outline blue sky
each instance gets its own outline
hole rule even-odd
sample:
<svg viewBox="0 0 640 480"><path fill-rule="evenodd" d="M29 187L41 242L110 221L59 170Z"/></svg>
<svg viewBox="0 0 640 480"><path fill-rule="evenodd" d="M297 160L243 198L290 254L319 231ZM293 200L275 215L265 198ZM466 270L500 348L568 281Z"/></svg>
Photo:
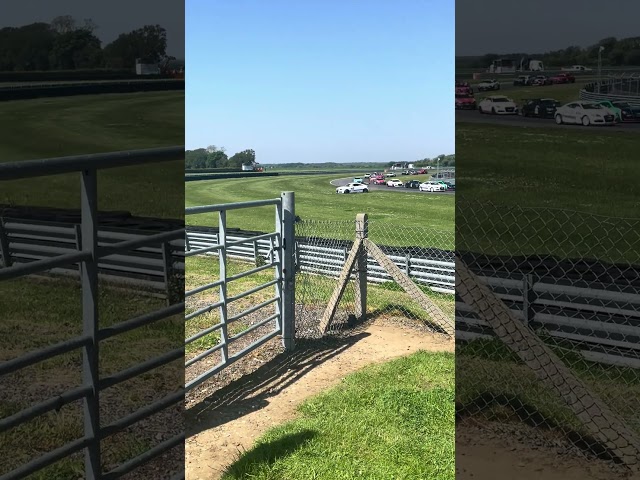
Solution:
<svg viewBox="0 0 640 480"><path fill-rule="evenodd" d="M310 162L403 161L454 153L455 133L452 93L454 77L455 6L453 1L417 0L324 0L287 1L283 0L187 0L186 5L186 149L193 149L213 145L226 148L228 155L251 147L260 163Z"/></svg>

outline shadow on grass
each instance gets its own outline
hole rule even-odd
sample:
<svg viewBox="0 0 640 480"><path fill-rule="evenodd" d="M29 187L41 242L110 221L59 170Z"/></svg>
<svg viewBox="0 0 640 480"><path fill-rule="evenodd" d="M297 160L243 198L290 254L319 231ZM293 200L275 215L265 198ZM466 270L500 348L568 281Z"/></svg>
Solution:
<svg viewBox="0 0 640 480"><path fill-rule="evenodd" d="M491 417L490 410L496 407L507 408L511 414L521 422L531 427L549 431L558 432L579 449L595 456L600 459L622 463L620 459L603 443L591 435L561 425L541 412L533 405L526 403L516 395L495 394L491 392L485 392L464 403L456 402L456 421L469 417L480 416L486 418Z"/></svg>
<svg viewBox="0 0 640 480"><path fill-rule="evenodd" d="M308 373L328 360L339 355L370 334L365 332L359 332L346 338L325 337L321 339L305 340L298 340L295 351L282 353L253 372L238 379L214 393L186 412L186 438L226 423L263 408L269 403L269 398L273 397Z"/></svg>
<svg viewBox="0 0 640 480"><path fill-rule="evenodd" d="M248 451L241 454L237 460L226 468L223 475L223 479L240 479L249 478L246 473L255 472L262 469L256 465L260 465L267 467L279 460L291 454L317 436L317 432L308 429L297 433L287 435L276 440L259 444Z"/></svg>

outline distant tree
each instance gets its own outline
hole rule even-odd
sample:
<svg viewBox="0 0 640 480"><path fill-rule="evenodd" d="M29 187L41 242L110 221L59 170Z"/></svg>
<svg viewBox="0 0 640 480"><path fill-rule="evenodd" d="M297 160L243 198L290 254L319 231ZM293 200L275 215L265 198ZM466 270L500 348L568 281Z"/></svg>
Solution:
<svg viewBox="0 0 640 480"><path fill-rule="evenodd" d="M102 57L101 42L94 34L87 30L81 29L78 29L63 33L57 35L54 41L50 57L50 62L53 68L66 70L67 69L94 68L98 67L102 65Z"/></svg>
<svg viewBox="0 0 640 480"><path fill-rule="evenodd" d="M228 168L240 168L244 164L250 164L254 162L256 158L255 151L251 149L248 149L241 152L238 152L228 159L227 164Z"/></svg>
<svg viewBox="0 0 640 480"><path fill-rule="evenodd" d="M63 34L71 32L77 29L77 23L75 19L70 15L61 15L63 16L58 16L53 19L50 24L52 29L59 34Z"/></svg>
<svg viewBox="0 0 640 480"><path fill-rule="evenodd" d="M114 68L132 68L135 64L136 59L140 58L142 63L158 63L166 58L166 30L159 25L146 25L146 26L118 36L118 38L106 46L104 50L105 58L108 66Z"/></svg>

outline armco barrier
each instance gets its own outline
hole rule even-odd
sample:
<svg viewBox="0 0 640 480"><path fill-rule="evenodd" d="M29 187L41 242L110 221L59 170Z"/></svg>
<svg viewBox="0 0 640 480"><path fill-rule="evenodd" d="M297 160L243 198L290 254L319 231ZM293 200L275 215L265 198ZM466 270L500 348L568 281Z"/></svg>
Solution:
<svg viewBox="0 0 640 480"><path fill-rule="evenodd" d="M78 83L66 83L42 85L20 85L8 87L0 87L0 101L6 101L32 99L36 98L83 95L115 93L130 93L141 92L182 90L186 89L184 80L166 79L160 80L139 80L104 82Z"/></svg>

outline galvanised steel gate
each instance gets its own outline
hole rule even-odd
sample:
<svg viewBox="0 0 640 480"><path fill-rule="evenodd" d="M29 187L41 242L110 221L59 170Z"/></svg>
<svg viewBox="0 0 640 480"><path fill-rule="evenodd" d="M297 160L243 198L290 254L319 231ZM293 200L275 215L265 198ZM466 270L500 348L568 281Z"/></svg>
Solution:
<svg viewBox="0 0 640 480"><path fill-rule="evenodd" d="M11 180L78 172L81 186L81 204L80 245L53 257L13 265L0 268L0 282L45 272L67 264L79 263L82 292L82 335L0 362L0 377L7 375L78 349L82 349L82 385L0 419L0 434L78 400L84 401L84 436L40 456L0 476L0 480L11 480L24 478L77 452L84 451L84 477L88 480L102 480L119 478L158 456L184 442L184 433L178 434L163 441L146 451L106 472L102 470L101 447L102 441L171 406L184 402L184 390L180 388L164 397L106 425L101 424L101 392L107 389L183 357L184 348L177 348L123 370L101 378L99 369L101 344L109 339L183 313L184 302L174 303L166 307L108 326L101 325L98 310L100 291L98 265L103 259L145 246L159 246L185 237L183 228L152 235L145 235L106 245L98 240L98 171L110 168L184 160L184 146L108 153L0 164L0 181ZM175 478L184 478L184 472L178 472Z"/></svg>
<svg viewBox="0 0 640 480"><path fill-rule="evenodd" d="M188 381L185 386L187 391L197 386L223 369L273 338L280 335L285 349L290 350L294 348L295 322L294 318L295 284L295 229L294 192L283 192L279 198L264 200L205 206L190 207L185 209L185 215L217 213L219 230L218 243L203 247L186 243L186 257L218 251L219 277L216 281L202 285L185 292L185 298L213 289L219 288L218 301L199 308L184 317L187 322L218 308L218 323L209 326L185 339L186 345L215 332L219 332L219 336L215 345L197 354L185 362L185 369L217 352L221 355L219 361L214 367ZM230 241L227 234L227 212L234 210L262 207L271 205L275 206L275 232ZM228 265L227 260L229 248L240 245L254 245L259 241L268 241L270 248L265 264L234 275L228 275ZM272 268L275 270L274 279L232 296L228 294L227 287L229 283ZM263 290L274 286L274 296L235 315L228 315L228 307L231 303ZM229 325L269 305L275 305L275 313L255 323L248 328L234 335L229 335ZM274 328L233 354L229 353L229 346L238 339L272 322Z"/></svg>

